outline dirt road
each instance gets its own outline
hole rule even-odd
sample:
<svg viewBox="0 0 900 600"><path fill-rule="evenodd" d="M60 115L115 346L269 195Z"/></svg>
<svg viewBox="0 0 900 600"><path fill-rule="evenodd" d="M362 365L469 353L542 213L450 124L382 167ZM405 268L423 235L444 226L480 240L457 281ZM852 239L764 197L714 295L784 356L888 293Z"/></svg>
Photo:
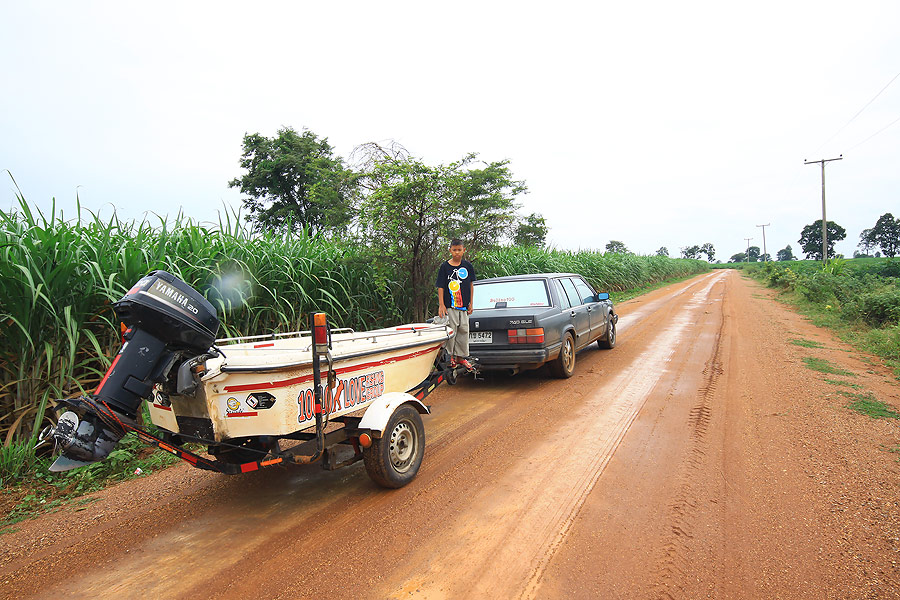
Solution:
<svg viewBox="0 0 900 600"><path fill-rule="evenodd" d="M425 419L428 442L423 467L414 483L395 492L376 488L359 465L330 473L311 466L225 477L180 466L106 490L94 501L39 518L0 538L0 596L11 598L457 598L900 598L900 427L895 419L874 419L850 410L841 391L870 393L900 410L900 387L888 371L770 298L770 293L732 271L717 271L619 305L619 346L607 352L594 346L580 353L573 378L553 381L543 371L443 387L428 398L434 413ZM806 368L803 357L824 358L854 376L826 375ZM799 346L794 339L821 343L821 349Z"/></svg>

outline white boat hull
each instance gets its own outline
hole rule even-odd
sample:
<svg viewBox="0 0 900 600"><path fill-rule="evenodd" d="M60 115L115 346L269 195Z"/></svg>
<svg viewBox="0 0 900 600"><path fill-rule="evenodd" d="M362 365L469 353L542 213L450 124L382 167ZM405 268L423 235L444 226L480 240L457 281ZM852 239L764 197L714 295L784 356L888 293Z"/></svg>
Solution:
<svg viewBox="0 0 900 600"><path fill-rule="evenodd" d="M192 396L176 396L166 399L157 394L149 404L152 423L169 431L218 441L264 435L283 436L315 426L312 356L309 335L292 337L274 337L247 343L222 344L218 347L224 355L206 361L202 384ZM323 359L321 367L324 389L322 395L324 417L331 418L359 411L386 393L409 391L429 376L438 352L451 333L450 329L420 323L370 332L334 334L332 352L335 383L333 389L325 385L328 364Z"/></svg>

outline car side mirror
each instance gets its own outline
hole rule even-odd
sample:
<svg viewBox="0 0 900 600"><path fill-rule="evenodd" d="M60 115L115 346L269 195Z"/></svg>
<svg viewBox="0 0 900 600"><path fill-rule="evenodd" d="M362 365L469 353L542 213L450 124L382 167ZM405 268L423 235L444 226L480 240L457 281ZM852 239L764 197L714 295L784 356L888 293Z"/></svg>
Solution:
<svg viewBox="0 0 900 600"><path fill-rule="evenodd" d="M608 300L610 297L609 293L605 292L599 292L601 293L597 293L596 297L598 302L604 300Z"/></svg>

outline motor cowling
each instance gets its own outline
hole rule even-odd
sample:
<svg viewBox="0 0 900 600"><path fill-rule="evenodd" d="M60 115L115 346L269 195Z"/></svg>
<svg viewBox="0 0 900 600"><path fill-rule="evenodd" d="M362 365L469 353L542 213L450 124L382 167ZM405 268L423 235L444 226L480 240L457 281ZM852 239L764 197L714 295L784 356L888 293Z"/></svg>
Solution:
<svg viewBox="0 0 900 600"><path fill-rule="evenodd" d="M204 354L214 344L219 322L215 308L196 290L170 273L163 271L154 271L141 279L113 306L118 318L125 326L122 346L105 376L94 393L77 404L76 412L68 411L61 416L56 427L45 432L41 439L54 439L64 452L50 470L64 470L106 458L124 433L122 428L108 425L109 415L103 420L91 406L101 406L113 412L113 420L133 424L142 401L150 395L154 385L163 382L176 361L182 356Z"/></svg>

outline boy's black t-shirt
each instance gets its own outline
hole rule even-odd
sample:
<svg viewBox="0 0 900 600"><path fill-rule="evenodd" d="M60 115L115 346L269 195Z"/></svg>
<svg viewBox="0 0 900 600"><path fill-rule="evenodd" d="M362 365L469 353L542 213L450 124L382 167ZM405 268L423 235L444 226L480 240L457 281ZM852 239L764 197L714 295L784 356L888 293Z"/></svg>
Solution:
<svg viewBox="0 0 900 600"><path fill-rule="evenodd" d="M435 286L444 290L444 303L447 308L466 309L471 301L471 285L476 279L475 269L469 261L462 259L460 266L454 266L445 260L440 267L437 276Z"/></svg>

